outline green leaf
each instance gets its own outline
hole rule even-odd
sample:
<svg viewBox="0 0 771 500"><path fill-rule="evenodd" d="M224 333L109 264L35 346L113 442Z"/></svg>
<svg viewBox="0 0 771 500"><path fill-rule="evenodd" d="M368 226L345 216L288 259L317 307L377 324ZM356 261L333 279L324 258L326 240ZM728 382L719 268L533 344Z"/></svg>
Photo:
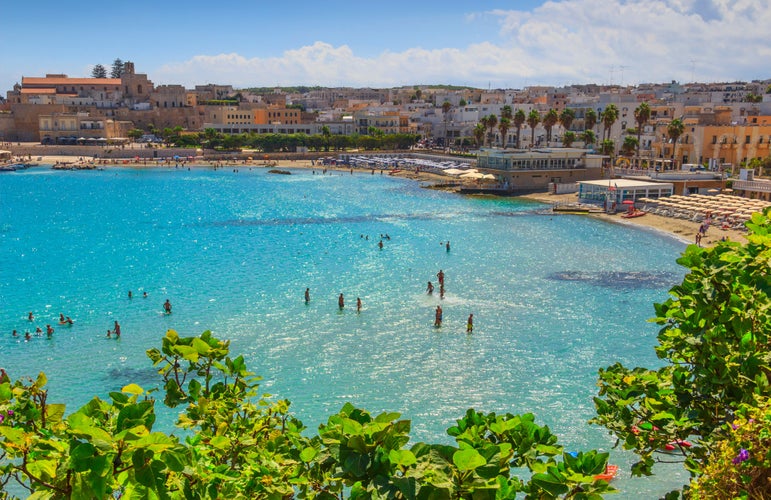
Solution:
<svg viewBox="0 0 771 500"><path fill-rule="evenodd" d="M123 387L121 390L121 392L137 395L143 394L144 390L143 388L136 384L132 383Z"/></svg>
<svg viewBox="0 0 771 500"><path fill-rule="evenodd" d="M389 453L389 460L394 464L403 467L408 467L416 463L417 459L414 454L409 450L391 450Z"/></svg>
<svg viewBox="0 0 771 500"><path fill-rule="evenodd" d="M487 462L483 456L475 449L465 449L463 450L459 450L454 453L452 459L456 467L461 471L469 471L486 464Z"/></svg>
<svg viewBox="0 0 771 500"><path fill-rule="evenodd" d="M300 459L304 462L309 462L313 460L318 454L318 449L311 447L305 447L300 454Z"/></svg>

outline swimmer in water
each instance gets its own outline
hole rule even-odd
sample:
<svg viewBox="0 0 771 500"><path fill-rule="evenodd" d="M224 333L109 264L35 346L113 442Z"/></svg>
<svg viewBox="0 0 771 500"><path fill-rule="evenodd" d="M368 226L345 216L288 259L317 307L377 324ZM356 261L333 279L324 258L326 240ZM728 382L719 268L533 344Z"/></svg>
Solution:
<svg viewBox="0 0 771 500"><path fill-rule="evenodd" d="M428 281L426 292L430 295L433 293L434 289L434 287L431 281Z"/></svg>
<svg viewBox="0 0 771 500"><path fill-rule="evenodd" d="M344 307L344 298L343 293L340 293L338 300L339 309L342 310Z"/></svg>
<svg viewBox="0 0 771 500"><path fill-rule="evenodd" d="M309 288L306 288L305 293L304 295L306 304L309 303L310 299L310 297Z"/></svg>
<svg viewBox="0 0 771 500"><path fill-rule="evenodd" d="M172 307L168 298L166 300L163 306L166 314L171 314L172 310Z"/></svg>
<svg viewBox="0 0 771 500"><path fill-rule="evenodd" d="M435 322L434 326L437 327L441 327L442 321L442 316L443 312L441 306L437 306L435 314Z"/></svg>
<svg viewBox="0 0 771 500"><path fill-rule="evenodd" d="M120 338L121 332L121 328L117 320L114 323L114 331L116 338Z"/></svg>
<svg viewBox="0 0 771 500"><path fill-rule="evenodd" d="M54 332L54 330L49 323L46 326L46 332L48 337L51 337Z"/></svg>
<svg viewBox="0 0 771 500"><path fill-rule="evenodd" d="M357 297L357 312L360 312L362 307L362 303L360 298Z"/></svg>
<svg viewBox="0 0 771 500"><path fill-rule="evenodd" d="M133 298L133 295L131 290L129 290L128 293L128 298L131 299Z"/></svg>
<svg viewBox="0 0 771 500"><path fill-rule="evenodd" d="M34 321L34 316L33 312L30 311L28 314L28 320L30 321Z"/></svg>
<svg viewBox="0 0 771 500"><path fill-rule="evenodd" d="M65 317L62 312L61 314L60 312L59 323L62 324L66 322Z"/></svg>

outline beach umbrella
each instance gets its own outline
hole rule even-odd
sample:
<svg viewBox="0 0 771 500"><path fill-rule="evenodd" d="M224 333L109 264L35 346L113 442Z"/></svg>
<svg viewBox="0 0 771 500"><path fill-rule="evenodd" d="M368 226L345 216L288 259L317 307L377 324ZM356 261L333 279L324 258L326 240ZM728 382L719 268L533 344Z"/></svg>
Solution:
<svg viewBox="0 0 771 500"><path fill-rule="evenodd" d="M635 203L635 201L633 200L624 200L623 199L622 204L629 205L634 205Z"/></svg>
<svg viewBox="0 0 771 500"><path fill-rule="evenodd" d="M707 193L718 193L720 192L719 189L711 188L713 189L708 189Z"/></svg>

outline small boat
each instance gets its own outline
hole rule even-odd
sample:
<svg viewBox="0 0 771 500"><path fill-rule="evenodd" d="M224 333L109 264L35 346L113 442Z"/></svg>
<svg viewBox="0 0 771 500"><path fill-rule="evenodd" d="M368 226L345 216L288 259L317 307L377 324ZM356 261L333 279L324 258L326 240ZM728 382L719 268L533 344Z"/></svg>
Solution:
<svg viewBox="0 0 771 500"><path fill-rule="evenodd" d="M604 473L598 474L594 476L594 480L602 480L608 482L612 480L616 475L618 471L618 467L619 466L615 465L607 464Z"/></svg>
<svg viewBox="0 0 771 500"><path fill-rule="evenodd" d="M622 218L634 218L643 216L647 214L648 213L641 210L634 210L621 215Z"/></svg>

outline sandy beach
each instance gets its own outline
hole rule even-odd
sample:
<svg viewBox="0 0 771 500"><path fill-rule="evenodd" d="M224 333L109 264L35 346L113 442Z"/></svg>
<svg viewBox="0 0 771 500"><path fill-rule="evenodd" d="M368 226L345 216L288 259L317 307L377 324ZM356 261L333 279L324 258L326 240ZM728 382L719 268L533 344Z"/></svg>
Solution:
<svg viewBox="0 0 771 500"><path fill-rule="evenodd" d="M173 161L159 162L150 159L144 160L124 159L99 161L96 165L90 160L80 162L78 157L68 156L43 156L37 163L48 165L79 165L103 168L117 167L146 168L175 165L195 167L226 167L230 166L325 169L329 171L349 171L349 167L339 166L323 166L309 160L259 160L206 161L196 160L195 165L181 161L177 163ZM687 243L694 243L699 223L681 219L665 217L649 213L644 216L630 219L622 218L620 213L614 215L594 212L581 216L598 217L616 223L643 226L667 233ZM711 227L702 240L702 246L712 246L725 237L731 240L746 243L746 232L733 229L724 230L718 227ZM397 176L431 184L436 184L457 180L450 177L429 172L419 172L403 170L392 174ZM545 192L521 195L521 197L539 201L550 204L576 202L578 197L575 193L556 195ZM353 172L362 172L360 169Z"/></svg>

